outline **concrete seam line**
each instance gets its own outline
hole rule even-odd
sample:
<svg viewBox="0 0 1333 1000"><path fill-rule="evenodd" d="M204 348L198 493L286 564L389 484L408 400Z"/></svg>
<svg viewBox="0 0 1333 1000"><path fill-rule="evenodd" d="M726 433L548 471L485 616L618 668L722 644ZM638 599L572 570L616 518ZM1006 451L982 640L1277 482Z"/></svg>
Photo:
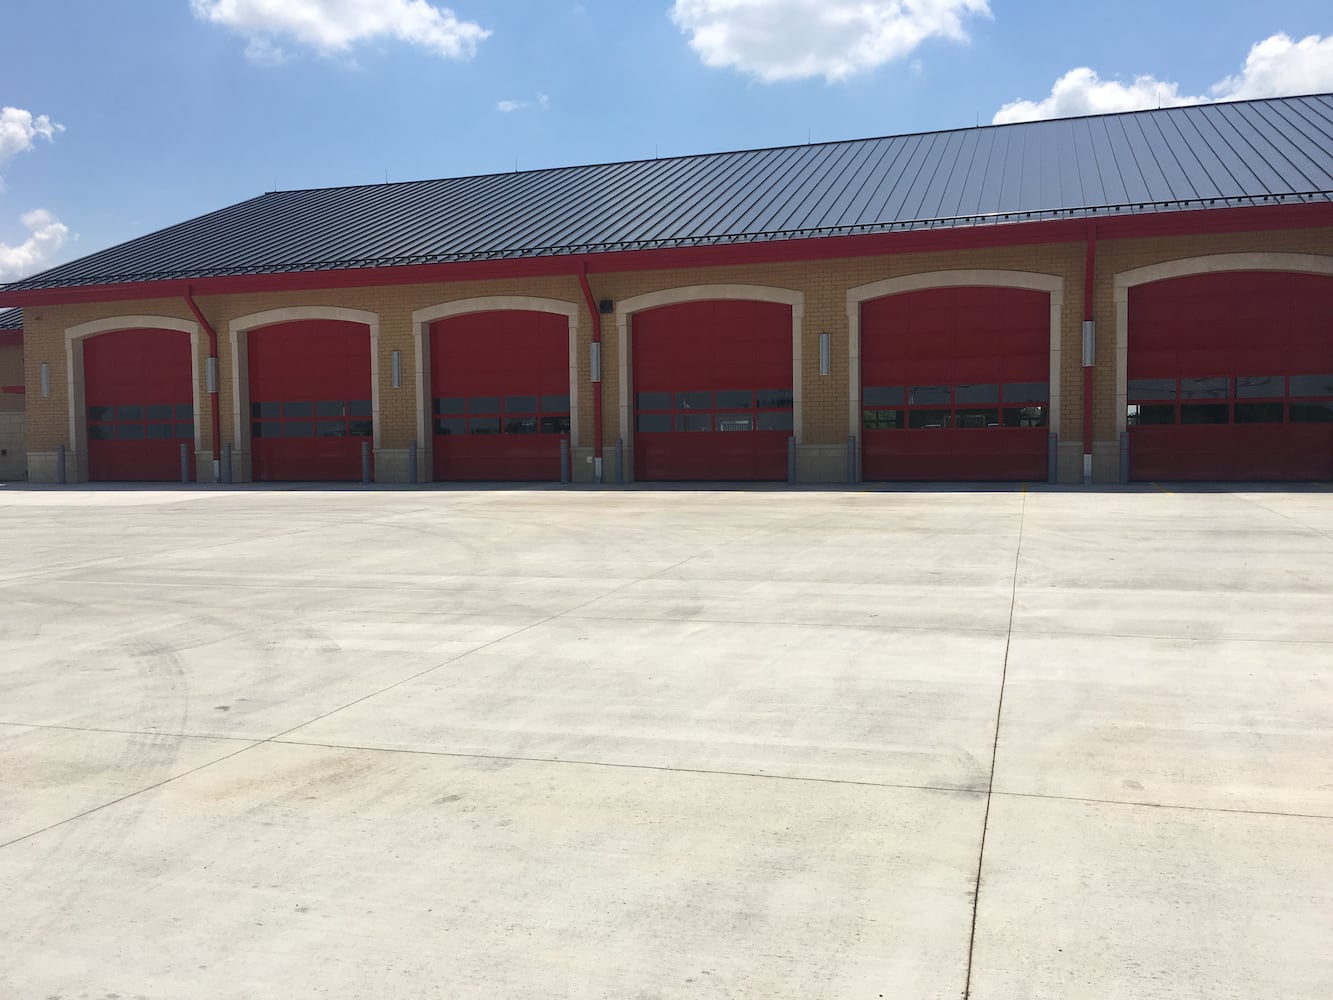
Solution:
<svg viewBox="0 0 1333 1000"><path fill-rule="evenodd" d="M219 758L205 763L176 775L170 776L140 789L127 793L112 800L87 809L68 817L0 844L0 850L27 840L67 824L104 810L220 763L253 749L268 741L260 740L251 743ZM160 734L169 736L174 734Z"/></svg>
<svg viewBox="0 0 1333 1000"><path fill-rule="evenodd" d="M534 757L521 755L474 753L459 751L422 749L410 747L391 747L280 738L263 741L276 745L358 752L409 755L469 760L478 760L631 770L808 783L906 791L921 791L966 796L980 796L986 793L984 789L894 782L881 782L842 778L830 778L783 774L605 761L563 757Z"/></svg>
<svg viewBox="0 0 1333 1000"><path fill-rule="evenodd" d="M1004 791L995 791L995 795L1003 797L1035 799L1131 807L1150 809L1257 816L1265 816L1284 819L1303 819L1333 821L1333 814L1287 812L1271 809L1252 809L1218 806L1205 806L1096 798L1092 797L1059 795L1039 793Z"/></svg>
<svg viewBox="0 0 1333 1000"><path fill-rule="evenodd" d="M963 1000L969 1000L971 993L974 954L984 857L990 810L994 792L994 781L1008 664L1013 633L1014 616L1027 496L1024 492L1020 497L1020 506L1018 532L1015 550L1008 632L1006 638L997 706L990 772L987 784L986 799L973 894L971 922L968 945L966 973Z"/></svg>

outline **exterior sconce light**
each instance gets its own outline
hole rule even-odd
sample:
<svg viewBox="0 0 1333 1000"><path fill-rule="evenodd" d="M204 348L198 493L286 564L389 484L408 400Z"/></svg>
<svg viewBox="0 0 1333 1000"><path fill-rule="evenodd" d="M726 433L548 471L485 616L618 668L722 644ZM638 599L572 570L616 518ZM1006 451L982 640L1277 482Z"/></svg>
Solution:
<svg viewBox="0 0 1333 1000"><path fill-rule="evenodd" d="M210 393L216 393L218 390L218 375L217 358L210 356L206 362L206 390Z"/></svg>
<svg viewBox="0 0 1333 1000"><path fill-rule="evenodd" d="M50 394L50 365L44 362L40 364L40 383L41 395L48 398Z"/></svg>
<svg viewBox="0 0 1333 1000"><path fill-rule="evenodd" d="M1087 367L1093 367L1095 363L1095 321L1085 321L1082 326L1082 366Z"/></svg>
<svg viewBox="0 0 1333 1000"><path fill-rule="evenodd" d="M402 387L402 358L400 350L393 350L391 354L391 375L392 387L396 389Z"/></svg>
<svg viewBox="0 0 1333 1000"><path fill-rule="evenodd" d="M819 375L826 376L830 374L831 366L831 334L826 332L820 333L819 346Z"/></svg>
<svg viewBox="0 0 1333 1000"><path fill-rule="evenodd" d="M591 381L597 383L602 381L601 346L601 342L593 342L590 346L590 357Z"/></svg>

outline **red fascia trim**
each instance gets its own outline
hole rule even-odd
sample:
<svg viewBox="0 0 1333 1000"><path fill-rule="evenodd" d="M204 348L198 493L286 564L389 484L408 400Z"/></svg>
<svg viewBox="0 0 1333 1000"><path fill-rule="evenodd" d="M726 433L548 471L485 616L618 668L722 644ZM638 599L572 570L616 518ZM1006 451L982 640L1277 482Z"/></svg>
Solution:
<svg viewBox="0 0 1333 1000"><path fill-rule="evenodd" d="M10 385L0 386L0 394L14 394L21 395L26 394L26 387L22 384Z"/></svg>
<svg viewBox="0 0 1333 1000"><path fill-rule="evenodd" d="M22 346L24 342L23 334L23 330L5 330L0 332L0 347L13 346Z"/></svg>
<svg viewBox="0 0 1333 1000"><path fill-rule="evenodd" d="M1088 219L1072 218L875 234L819 237L707 246L633 250L486 261L357 268L70 287L0 293L0 306L115 301L182 296L188 294L209 295L325 289L548 276L569 276L576 273L610 273L805 261L1085 241ZM1333 202L1291 205L1161 212L1097 219L1099 239L1106 240L1304 228L1333 227Z"/></svg>

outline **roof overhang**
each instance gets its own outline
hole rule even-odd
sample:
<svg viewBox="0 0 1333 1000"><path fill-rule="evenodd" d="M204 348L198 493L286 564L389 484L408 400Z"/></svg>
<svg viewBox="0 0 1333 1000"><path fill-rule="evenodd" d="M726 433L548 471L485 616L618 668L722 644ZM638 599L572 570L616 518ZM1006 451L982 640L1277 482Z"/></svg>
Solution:
<svg viewBox="0 0 1333 1000"><path fill-rule="evenodd" d="M1098 241L1242 232L1333 227L1333 201L1174 211L920 228L899 232L762 240L709 245L566 253L440 263L365 266L85 284L6 291L0 288L0 307L180 297L188 293L199 296L541 277L581 273L613 273L751 264L768 264L1000 247L1083 242L1095 226Z"/></svg>

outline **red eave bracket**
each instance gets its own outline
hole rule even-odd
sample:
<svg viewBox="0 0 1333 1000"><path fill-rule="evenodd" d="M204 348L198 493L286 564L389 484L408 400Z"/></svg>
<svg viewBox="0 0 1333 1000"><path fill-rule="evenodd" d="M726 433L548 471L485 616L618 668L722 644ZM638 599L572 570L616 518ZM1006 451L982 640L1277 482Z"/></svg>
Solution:
<svg viewBox="0 0 1333 1000"><path fill-rule="evenodd" d="M570 276L580 271L608 273L809 261L898 254L1061 243L1083 243L1089 218L1074 218L859 235L849 235L659 249L644 249L468 262L425 264L202 278L0 292L0 307L181 297L192 291L197 296L556 276ZM1099 241L1236 232L1333 227L1333 202L1290 205L1160 212L1095 218Z"/></svg>

